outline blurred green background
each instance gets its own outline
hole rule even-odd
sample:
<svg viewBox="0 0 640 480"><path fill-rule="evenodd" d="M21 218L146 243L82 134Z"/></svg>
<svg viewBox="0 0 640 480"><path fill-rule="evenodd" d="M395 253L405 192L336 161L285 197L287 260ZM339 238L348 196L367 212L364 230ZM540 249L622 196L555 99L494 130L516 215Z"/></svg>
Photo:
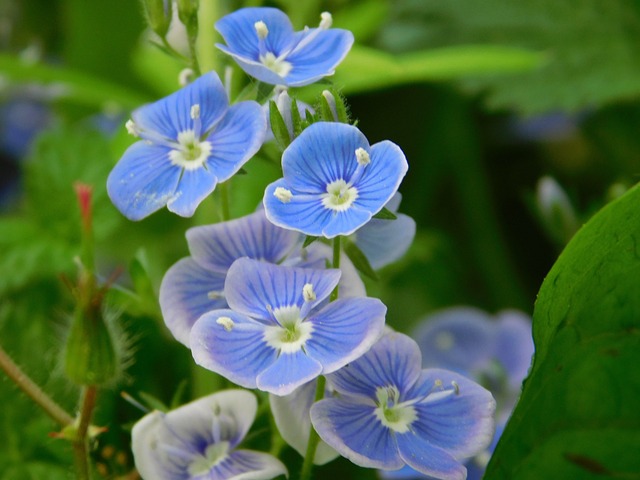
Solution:
<svg viewBox="0 0 640 480"><path fill-rule="evenodd" d="M640 3L632 0L521 1L495 0L362 0L249 2L201 0L199 55L204 68L221 70L229 62L212 45L219 40L211 25L218 17L246 5L273 5L286 10L297 28L317 24L321 10L334 13L334 26L353 30L357 43L332 80L345 93L353 117L372 144L386 138L402 146L411 168L400 190L404 196L400 211L414 217L419 229L413 247L401 261L381 272L379 282L367 282L370 296L379 296L389 308L388 323L406 333L427 313L450 305L474 305L491 312L515 307L531 315L538 288L566 242L536 208L536 184L542 176L551 175L566 189L579 224L640 179ZM77 391L64 378L59 358L74 301L61 277L74 278L80 238L79 215L72 187L77 179L94 185L96 244L100 274L106 280L118 267L124 270L109 300L114 326L126 346L128 359L120 379L101 393L95 423L110 428L99 440L94 456L108 479L131 471L127 427L142 414L119 396L123 390L138 398L148 393L169 405L183 379L188 381L180 402L206 392L211 380L194 369L188 350L170 338L159 314L157 291L166 268L188 253L184 233L189 226L217 221L215 202L204 203L193 219L181 219L163 210L136 225L123 218L109 202L104 188L107 174L131 141L123 126L131 109L177 90L181 65L150 44L140 4L130 0L0 0L0 344L69 412L76 410ZM57 427L34 407L4 376L0 376L0 479L69 479L72 470L68 444L47 436ZM247 174L234 180L232 212L235 217L251 212L262 198L263 186L280 175L278 166L266 151L247 165ZM342 460L318 470L318 479L333 473L368 479L374 475ZM178 28L171 38L177 48L185 43ZM298 94L310 100L319 88L308 88ZM285 452L293 464L301 462L292 451ZM241 88L240 71L235 69L236 87Z"/></svg>

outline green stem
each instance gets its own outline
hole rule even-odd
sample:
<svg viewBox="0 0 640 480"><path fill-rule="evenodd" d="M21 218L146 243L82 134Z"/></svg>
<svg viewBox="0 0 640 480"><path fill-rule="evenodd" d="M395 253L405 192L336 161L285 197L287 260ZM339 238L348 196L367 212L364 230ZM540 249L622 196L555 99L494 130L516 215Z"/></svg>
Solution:
<svg viewBox="0 0 640 480"><path fill-rule="evenodd" d="M333 262L332 267L337 269L340 268L340 264L341 246L340 236L335 236L333 243ZM337 284L330 296L330 301L335 301L338 297L339 287Z"/></svg>
<svg viewBox="0 0 640 480"><path fill-rule="evenodd" d="M64 427L73 423L74 419L54 401L27 375L22 370L5 351L0 345L0 367L14 383L55 421L61 426Z"/></svg>
<svg viewBox="0 0 640 480"><path fill-rule="evenodd" d="M197 27L195 30L195 34L191 32L188 33L188 41L191 60L191 67L197 77L201 76L201 71L197 55L197 50L196 46L197 40Z"/></svg>
<svg viewBox="0 0 640 480"><path fill-rule="evenodd" d="M88 431L92 419L97 397L97 386L90 385L83 388L82 397L82 402L78 426L75 439L73 443L74 452L77 475L77 478L81 480L91 480L91 471L89 463L89 444Z"/></svg>
<svg viewBox="0 0 640 480"><path fill-rule="evenodd" d="M300 476L300 480L309 480L311 476L311 472L313 467L313 462L318 445L320 440L319 436L313 426L311 424L310 429L309 438L306 452ZM320 400L324 397L325 381L325 377L319 376L318 378L314 403Z"/></svg>
<svg viewBox="0 0 640 480"><path fill-rule="evenodd" d="M230 210L230 185L231 179L218 185L219 192L220 206L220 214L222 221L227 221L231 219Z"/></svg>

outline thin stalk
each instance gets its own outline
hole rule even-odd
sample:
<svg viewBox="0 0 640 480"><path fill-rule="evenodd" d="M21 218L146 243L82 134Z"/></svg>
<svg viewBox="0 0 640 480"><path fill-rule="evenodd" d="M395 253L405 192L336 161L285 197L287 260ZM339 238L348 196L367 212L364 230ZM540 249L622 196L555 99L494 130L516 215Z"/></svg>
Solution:
<svg viewBox="0 0 640 480"><path fill-rule="evenodd" d="M0 345L0 367L14 383L44 411L48 415L61 426L64 427L73 423L74 419L54 401L27 375L23 371L12 359Z"/></svg>
<svg viewBox="0 0 640 480"><path fill-rule="evenodd" d="M313 462L318 445L320 440L319 436L312 425L311 426L307 448L300 475L300 480L309 480L311 476L311 472L313 467ZM320 400L324 397L325 381L325 377L319 376L318 378L314 403Z"/></svg>
<svg viewBox="0 0 640 480"><path fill-rule="evenodd" d="M341 236L335 236L333 243L333 262L332 266L337 269L340 268L340 263L341 247L340 243ZM335 301L338 297L339 288L337 284L330 296L330 301Z"/></svg>
<svg viewBox="0 0 640 480"><path fill-rule="evenodd" d="M189 49L191 60L191 67L197 77L201 76L201 71L198 59L196 46L197 40L197 33L194 34L192 32L188 32L188 39ZM197 32L197 28L194 30Z"/></svg>
<svg viewBox="0 0 640 480"><path fill-rule="evenodd" d="M91 472L89 462L89 443L88 432L95 407L97 395L97 386L90 385L83 388L82 397L82 402L78 426L76 434L76 438L73 443L76 468L77 478L81 480L91 480Z"/></svg>
<svg viewBox="0 0 640 480"><path fill-rule="evenodd" d="M222 221L227 221L231 219L230 210L230 186L231 178L225 182L218 184L220 204L220 214Z"/></svg>

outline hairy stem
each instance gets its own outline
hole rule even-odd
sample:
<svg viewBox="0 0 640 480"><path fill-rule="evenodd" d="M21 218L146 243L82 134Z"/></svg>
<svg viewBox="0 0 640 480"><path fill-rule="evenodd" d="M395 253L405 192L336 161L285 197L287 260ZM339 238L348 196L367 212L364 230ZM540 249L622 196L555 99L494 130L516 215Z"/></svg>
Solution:
<svg viewBox="0 0 640 480"><path fill-rule="evenodd" d="M54 401L27 375L23 371L4 350L0 345L0 367L16 385L54 420L62 427L72 424L74 421L73 417L64 410Z"/></svg>

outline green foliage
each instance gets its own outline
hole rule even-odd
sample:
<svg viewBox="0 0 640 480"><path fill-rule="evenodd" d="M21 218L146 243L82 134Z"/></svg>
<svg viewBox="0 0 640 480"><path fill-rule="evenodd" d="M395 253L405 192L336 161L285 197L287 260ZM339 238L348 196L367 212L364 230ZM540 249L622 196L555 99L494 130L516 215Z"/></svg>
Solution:
<svg viewBox="0 0 640 480"><path fill-rule="evenodd" d="M640 468L640 411L637 406L640 387L640 291L640 218L638 214L640 191L639 185L600 212L578 232L562 254L542 285L534 313L535 360L520 401L502 437L488 469L488 478L595 478L599 475L621 478L636 478Z"/></svg>
<svg viewBox="0 0 640 480"><path fill-rule="evenodd" d="M600 106L610 102L634 97L640 93L640 64L637 53L637 46L640 41L640 9L636 0L576 0L569 2L546 0L515 2L507 0L459 0L444 2L436 0L404 0L395 4L397 20L388 27L383 37L385 46L395 50L420 48L430 50L453 45L488 43L498 46L521 46L545 53L546 62L538 68L525 72L480 78L464 82L466 86L475 90L487 91L486 102L492 108L513 108L528 114L557 110L573 111Z"/></svg>

